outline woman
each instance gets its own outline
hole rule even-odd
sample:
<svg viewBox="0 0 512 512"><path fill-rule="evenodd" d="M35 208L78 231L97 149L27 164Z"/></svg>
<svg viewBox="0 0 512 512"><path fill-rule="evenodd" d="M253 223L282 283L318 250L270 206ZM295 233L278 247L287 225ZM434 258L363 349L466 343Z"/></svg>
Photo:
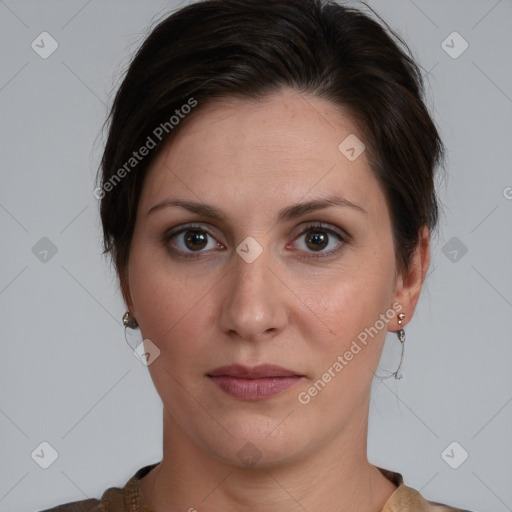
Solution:
<svg viewBox="0 0 512 512"><path fill-rule="evenodd" d="M65 505L51 510L163 511L455 511L459 509L430 502L404 483L400 474L369 464L366 451L370 390L387 331L394 332L403 351L406 324L411 321L430 262L430 235L437 225L438 207L433 178L443 154L442 142L422 100L421 74L413 60L378 23L359 11L319 0L206 1L187 6L158 24L138 51L115 98L96 196L100 199L106 253L112 255L128 311L123 318L126 329L139 329L144 341L138 348L164 405L163 461L141 468L122 489L110 488L101 497Z"/></svg>

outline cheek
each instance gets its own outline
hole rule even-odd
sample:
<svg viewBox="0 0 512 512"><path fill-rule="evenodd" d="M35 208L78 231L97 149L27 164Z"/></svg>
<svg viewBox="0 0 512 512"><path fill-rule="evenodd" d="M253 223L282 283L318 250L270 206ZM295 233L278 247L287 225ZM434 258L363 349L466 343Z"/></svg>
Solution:
<svg viewBox="0 0 512 512"><path fill-rule="evenodd" d="M371 373L363 370L377 366L387 328L379 323L378 333L373 328L381 315L388 307L387 294L381 294L375 289L371 290L362 288L359 283L350 282L339 285L328 300L325 295L319 305L324 307L325 314L319 315L334 333L314 340L315 349L318 359L315 367L321 374L329 370L337 360L338 356L342 356L343 374L349 380L344 385L353 386L358 382L371 380Z"/></svg>
<svg viewBox="0 0 512 512"><path fill-rule="evenodd" d="M145 249L144 245L138 245L134 239L133 250L130 255L129 272L130 291L134 307L134 314L138 321L143 336L152 340L161 350L168 349L169 341L182 339L188 342L184 337L188 333L188 338L192 339L195 332L194 324L204 321L204 306L207 302L207 293L215 284L214 274L198 276L188 275L182 270L172 268L166 258L161 256L161 251L155 251L154 247ZM176 343L177 347L187 345L183 343Z"/></svg>
<svg viewBox="0 0 512 512"><path fill-rule="evenodd" d="M366 328L374 324L380 314L385 312L391 305L393 290L392 272L394 267L394 256L392 247L384 243L378 251L372 250L354 252L351 256L346 258L344 265L337 272L320 276L301 282L303 300L318 317L317 322L325 324L335 335L335 339L347 342L355 337Z"/></svg>
<svg viewBox="0 0 512 512"><path fill-rule="evenodd" d="M384 243L376 252L374 248L358 252L354 259L346 258L347 265L331 279L323 279L321 290L305 285L310 291L316 290L310 300L311 306L317 315L316 326L326 325L333 332L329 333L324 328L322 335L312 336L311 357L315 375L311 382L333 382L321 393L322 397L317 401L318 405L344 401L347 405L363 399L368 390L379 361L388 326L380 317L390 309L393 296L393 288L392 271L394 267L394 257L392 245ZM309 327L304 323L301 330L306 331Z"/></svg>

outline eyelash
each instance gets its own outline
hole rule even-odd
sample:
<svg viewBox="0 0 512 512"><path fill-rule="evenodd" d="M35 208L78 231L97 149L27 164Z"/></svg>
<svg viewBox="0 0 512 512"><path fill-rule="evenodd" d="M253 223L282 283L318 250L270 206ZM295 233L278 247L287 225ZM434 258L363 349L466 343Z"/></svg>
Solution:
<svg viewBox="0 0 512 512"><path fill-rule="evenodd" d="M316 229L321 230L329 235L333 235L339 240L340 244L337 248L324 252L312 252L305 259L316 259L327 258L336 254L346 245L351 242L349 235L338 232L331 228L320 222L311 222L305 228L293 241L297 240L309 232ZM207 234L211 238L216 239L211 233L200 224L188 224L175 231L166 232L161 242L177 257L184 259L197 259L201 258L205 251L185 252L170 247L169 243L174 238L190 230L197 230Z"/></svg>

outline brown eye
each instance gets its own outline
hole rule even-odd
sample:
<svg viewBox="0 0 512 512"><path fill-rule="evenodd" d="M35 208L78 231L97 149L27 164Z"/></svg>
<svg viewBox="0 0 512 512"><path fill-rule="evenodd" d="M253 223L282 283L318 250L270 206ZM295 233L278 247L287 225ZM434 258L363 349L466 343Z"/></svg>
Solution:
<svg viewBox="0 0 512 512"><path fill-rule="evenodd" d="M187 248L193 251L197 251L206 247L208 241L207 239L208 235L204 231L196 230L188 230L184 232L185 238L184 236L184 241Z"/></svg>
<svg viewBox="0 0 512 512"><path fill-rule="evenodd" d="M191 258L207 256L214 250L225 250L224 245L218 242L214 236L206 229L199 225L189 225L187 226L181 226L181 229L174 229L164 234L162 241L164 245L173 257Z"/></svg>
<svg viewBox="0 0 512 512"><path fill-rule="evenodd" d="M311 258L333 257L336 254L343 248L343 246L350 243L351 238L345 231L340 228L335 228L326 227L321 223L316 223L305 227L307 228L294 240L294 246L302 252L306 253L306 257Z"/></svg>
<svg viewBox="0 0 512 512"><path fill-rule="evenodd" d="M323 230L314 229L316 230L310 230L308 235L305 240L307 246L314 251L322 250L326 247L329 241L329 237L327 233Z"/></svg>

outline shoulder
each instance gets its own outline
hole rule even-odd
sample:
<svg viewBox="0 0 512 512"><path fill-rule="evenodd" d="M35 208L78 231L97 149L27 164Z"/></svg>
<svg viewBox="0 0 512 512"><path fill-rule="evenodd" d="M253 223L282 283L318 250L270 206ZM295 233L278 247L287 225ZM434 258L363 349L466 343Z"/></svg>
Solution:
<svg viewBox="0 0 512 512"><path fill-rule="evenodd" d="M140 469L134 474L122 488L116 487L111 487L104 491L100 499L90 498L89 499L62 504L39 512L126 512L134 510L142 512L151 512L149 505L145 500L139 486L139 480L157 464L155 463Z"/></svg>
<svg viewBox="0 0 512 512"><path fill-rule="evenodd" d="M468 510L450 506L442 503L427 500L416 490L404 484L402 475L382 468L378 469L390 480L398 486L389 498L381 512L472 512Z"/></svg>
<svg viewBox="0 0 512 512"><path fill-rule="evenodd" d="M123 489L115 487L110 488L104 491L100 499L94 499L94 498L62 504L40 512L119 512L128 510L127 503L127 499L130 495L127 491L128 484Z"/></svg>
<svg viewBox="0 0 512 512"><path fill-rule="evenodd" d="M472 511L451 506L441 503L427 500L416 490L403 484L401 484L392 495L381 512L444 512L470 512Z"/></svg>

